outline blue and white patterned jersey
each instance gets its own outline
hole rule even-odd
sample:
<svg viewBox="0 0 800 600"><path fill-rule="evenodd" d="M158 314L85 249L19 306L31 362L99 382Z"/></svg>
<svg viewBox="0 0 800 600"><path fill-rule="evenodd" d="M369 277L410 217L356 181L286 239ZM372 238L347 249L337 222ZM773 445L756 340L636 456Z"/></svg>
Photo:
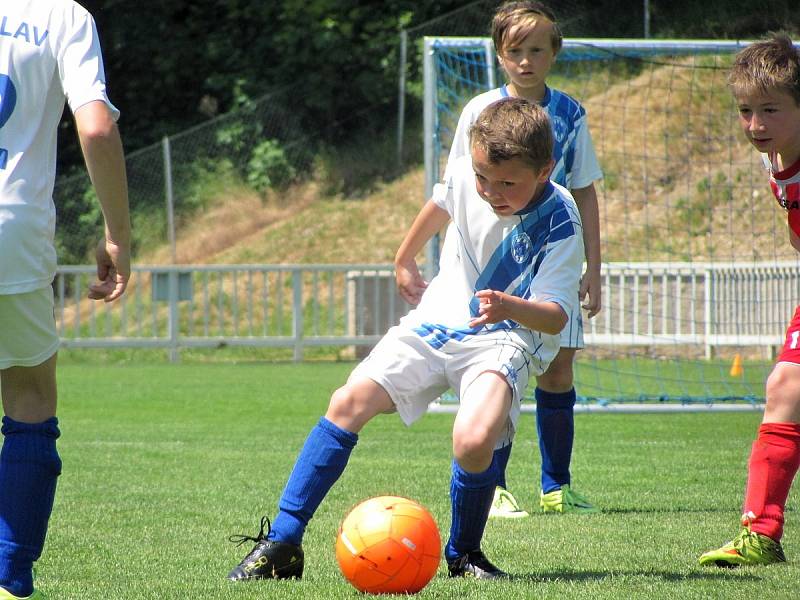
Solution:
<svg viewBox="0 0 800 600"><path fill-rule="evenodd" d="M550 118L555 140L553 157L555 162L555 166L550 176L551 180L571 190L587 187L602 176L588 127L585 110L579 102L567 94L548 87L540 104L546 111ZM483 109L493 102L509 96L506 85L473 97L465 106L460 116L449 155L448 165L457 158L470 154L469 129Z"/></svg>
<svg viewBox="0 0 800 600"><path fill-rule="evenodd" d="M478 316L479 302L474 293L487 288L534 301L549 301L558 303L570 318L580 310L577 291L584 257L582 226L574 201L564 188L551 182L546 184L539 198L524 209L508 217L498 216L478 194L471 159L468 155L453 162L446 182L435 187L432 202L449 213L452 219L448 235L453 237L451 251L426 290L418 307L401 320L401 324L414 330L433 347L445 349L450 342L479 343L497 343L498 339L519 345L541 360L545 367L559 350L561 335L550 335L528 329L511 320L470 329L468 322Z"/></svg>

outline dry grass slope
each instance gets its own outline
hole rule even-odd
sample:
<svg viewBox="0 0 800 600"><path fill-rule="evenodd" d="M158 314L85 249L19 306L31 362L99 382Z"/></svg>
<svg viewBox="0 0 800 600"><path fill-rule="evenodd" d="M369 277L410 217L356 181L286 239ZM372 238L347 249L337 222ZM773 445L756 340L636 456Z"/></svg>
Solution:
<svg viewBox="0 0 800 600"><path fill-rule="evenodd" d="M716 261L788 259L793 256L784 236L785 218L769 194L760 159L738 131L733 103L725 84L725 68L704 69L701 57L643 69L638 76L601 85L595 80L583 89L593 137L606 177L599 187L603 252L605 261L670 260ZM233 189L210 203L210 209L180 230L177 242L178 263L390 263L404 234L423 202L423 170L417 169L392 182L380 185L373 194L357 199L320 194L320 186L312 181L262 199L245 189ZM162 248L138 259L142 262L168 262L167 249ZM580 91L564 86L567 91L581 98ZM708 65L719 59L705 58Z"/></svg>

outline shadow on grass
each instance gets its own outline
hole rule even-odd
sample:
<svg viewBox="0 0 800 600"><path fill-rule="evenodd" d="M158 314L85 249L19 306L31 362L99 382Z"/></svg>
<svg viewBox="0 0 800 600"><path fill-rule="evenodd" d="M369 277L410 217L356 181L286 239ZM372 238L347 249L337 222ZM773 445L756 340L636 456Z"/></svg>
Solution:
<svg viewBox="0 0 800 600"><path fill-rule="evenodd" d="M671 513L688 514L701 514L730 513L736 516L739 509L732 507L696 508L677 508L673 507L665 508L623 508L603 508L602 514L667 514Z"/></svg>
<svg viewBox="0 0 800 600"><path fill-rule="evenodd" d="M701 572L679 573L668 571L636 570L617 570L605 572L599 571L563 571L532 574L511 574L510 580L518 582L538 583L569 582L597 582L622 576L646 577L672 583L703 581L728 580L733 570L716 568ZM736 577L737 581L743 580L756 581L762 580L759 576L737 570Z"/></svg>

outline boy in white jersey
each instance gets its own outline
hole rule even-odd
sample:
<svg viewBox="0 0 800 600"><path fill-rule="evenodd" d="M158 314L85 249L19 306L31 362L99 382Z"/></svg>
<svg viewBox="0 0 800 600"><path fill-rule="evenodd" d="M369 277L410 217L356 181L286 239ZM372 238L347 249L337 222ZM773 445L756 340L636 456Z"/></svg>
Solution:
<svg viewBox="0 0 800 600"><path fill-rule="evenodd" d="M783 533L785 506L793 480L800 466L800 304L796 309L787 329L784 346L766 383L766 404L763 418L751 450L742 519L743 527L737 537L720 548L706 552L699 559L700 564L727 567L778 563L786 560L780 541ZM729 76L729 83L738 106L740 124L747 139L761 152L770 175L770 184L777 200L788 212L789 242L800 253L800 52L785 35L778 35L769 40L752 44L738 54Z"/></svg>
<svg viewBox="0 0 800 600"><path fill-rule="evenodd" d="M506 2L498 8L492 22L492 37L500 63L509 78L509 84L476 96L467 103L460 116L449 155L448 165L456 159L469 153L467 131L483 108L498 99L510 96L522 97L545 108L551 120L555 136L554 155L555 165L550 179L569 189L576 202L581 216L586 254L586 270L576 290L590 319L601 309L601 261L598 204L594 181L602 177L589 131L584 108L572 97L546 85L546 78L561 48L562 36L553 13L539 1ZM550 513L593 513L599 510L571 486L570 467L574 434L574 408L576 394L573 383L573 364L577 350L584 347L582 315L576 308L561 335L561 349L546 372L538 377L535 391L537 430L542 461L540 499L541 510ZM490 517L518 518L528 516L506 486L505 468L512 450L510 445L499 449L500 474ZM452 250L446 240L441 254L445 256Z"/></svg>
<svg viewBox="0 0 800 600"><path fill-rule="evenodd" d="M552 164L552 130L545 111L520 98L509 98L486 107L470 130L471 154L453 164L446 184L440 184L416 218L397 253L395 262L404 295L414 298L419 305L390 330L332 397L326 414L312 430L298 458L279 503L279 512L265 537L262 526L253 549L229 575L230 580L301 577L303 568L302 536L310 518L343 471L363 426L376 415L396 410L407 425L424 414L429 403L452 386L461 398L453 429L453 453L451 486L452 520L445 555L451 577L470 576L489 579L507 576L483 555L480 545L497 478L494 449L500 440L511 440L529 376L542 373L559 349L559 334L578 301L575 291L582 270L583 246L580 218L566 190L548 180ZM452 219L458 249L426 288L414 260L431 237Z"/></svg>
<svg viewBox="0 0 800 600"><path fill-rule="evenodd" d="M4 414L2 422L3 446L0 455L0 599L42 597L33 587L32 564L41 556L61 463L55 444L59 431L56 415L56 356L59 340L54 323L52 286L56 265L54 238L55 209L52 198L54 184L57 130L66 100L73 112L86 164L102 208L105 221L105 236L97 247L98 281L90 287L89 297L111 301L122 295L129 277L130 231L124 159L116 121L118 114L106 95L101 52L92 15L71 0L15 0L0 4L1 33L0 38L0 384Z"/></svg>

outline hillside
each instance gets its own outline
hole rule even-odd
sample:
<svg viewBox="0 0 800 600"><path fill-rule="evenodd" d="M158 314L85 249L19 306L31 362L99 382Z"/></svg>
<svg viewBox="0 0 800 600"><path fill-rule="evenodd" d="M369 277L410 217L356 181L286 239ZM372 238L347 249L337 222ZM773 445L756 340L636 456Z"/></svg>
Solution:
<svg viewBox="0 0 800 600"><path fill-rule="evenodd" d="M714 261L787 259L794 257L783 234L785 218L769 195L759 157L738 131L733 104L725 85L723 68L695 69L687 61L645 69L633 77L617 79L604 86L597 73L588 89L570 90L568 80L562 85L576 97L584 97L594 142L606 178L598 188L604 261ZM321 194L321 186L313 182L296 186L283 193L273 193L265 200L245 189L231 189L211 201L209 209L177 233L178 263L390 263L404 234L423 202L424 172L420 167L391 182L379 184L372 193L358 199ZM140 262L168 262L168 252L163 248L140 258Z"/></svg>

